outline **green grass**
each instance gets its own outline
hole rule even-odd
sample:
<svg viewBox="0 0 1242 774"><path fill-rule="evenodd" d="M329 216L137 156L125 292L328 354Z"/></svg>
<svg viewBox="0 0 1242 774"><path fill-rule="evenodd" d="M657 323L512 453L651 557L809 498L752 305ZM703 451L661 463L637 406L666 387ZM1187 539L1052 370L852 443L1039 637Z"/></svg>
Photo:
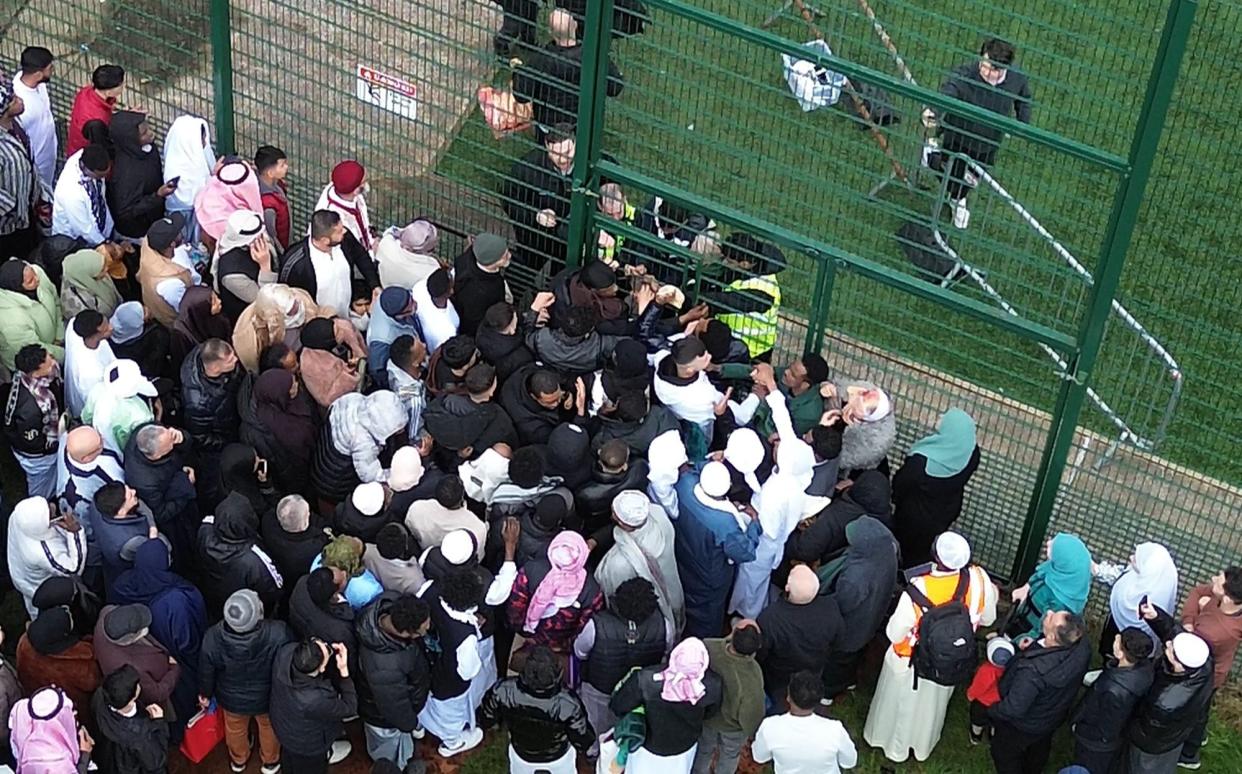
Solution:
<svg viewBox="0 0 1242 774"><path fill-rule="evenodd" d="M613 55L627 77L626 92L608 103L605 148L636 170L886 265L908 269L892 235L906 218L927 219L935 197L891 187L874 203L863 195L890 167L859 125L838 109L801 113L784 86L778 55L660 12L647 35L615 44ZM1242 22L1242 5L1218 0L1203 5L1123 279L1120 297L1180 362L1187 386L1161 454L1232 483L1242 481L1242 461L1230 452L1242 434L1242 397L1233 353L1240 338L1234 315L1242 266L1228 258L1242 234L1229 195L1240 177L1228 160L1239 140L1237 96L1213 85L1228 82L1242 70L1235 57L1224 56ZM973 0L901 0L872 3L922 85L935 89L949 66L966 61L981 38L994 33L1017 42L1020 65L1034 77L1037 125L1114 153L1126 154L1165 13L1159 4L1036 0L1021 5L1021 14ZM838 279L829 315L830 326L1049 410L1058 384L1050 362L1032 346L944 308L876 288L874 284L849 274ZM1086 286L1007 209L977 193L971 230L949 234L967 260L990 271L994 283L1028 318L1073 335L1084 310ZM1086 266L1095 266L1118 179L1034 144L1011 138L1006 142L994 173ZM1172 383L1133 335L1113 323L1094 380L1098 390L1142 435L1153 434ZM527 141L495 142L476 116L465 124L437 172L493 192ZM819 24L837 53L893 75L897 72L852 3L842 3ZM905 121L890 136L905 167L917 166L917 103L894 100ZM756 25L776 5L749 0L696 0L695 5ZM808 310L811 260L799 257L784 279L794 309ZM771 29L798 42L812 37L801 19L786 16ZM1099 430L1111 428L1091 411L1084 420ZM963 293L987 300L979 291L960 286ZM639 205L646 192L631 192Z"/></svg>

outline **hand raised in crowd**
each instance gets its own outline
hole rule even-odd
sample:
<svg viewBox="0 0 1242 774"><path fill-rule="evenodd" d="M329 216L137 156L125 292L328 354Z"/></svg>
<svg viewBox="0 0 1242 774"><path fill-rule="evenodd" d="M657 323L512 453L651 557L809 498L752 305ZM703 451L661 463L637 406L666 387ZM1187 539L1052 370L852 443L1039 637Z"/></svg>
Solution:
<svg viewBox="0 0 1242 774"><path fill-rule="evenodd" d="M347 645L337 642L331 644L330 648L333 654L338 673L343 678L349 678L348 658Z"/></svg>
<svg viewBox="0 0 1242 774"><path fill-rule="evenodd" d="M169 183L165 183L157 189L156 196L162 198L166 198L176 191L176 185Z"/></svg>
<svg viewBox="0 0 1242 774"><path fill-rule="evenodd" d="M271 272L271 248L266 236L260 236L251 243L249 247L250 256L259 267L261 271L267 272Z"/></svg>
<svg viewBox="0 0 1242 774"><path fill-rule="evenodd" d="M94 741L88 731L85 727L78 727L78 741L80 753L91 753L94 747Z"/></svg>
<svg viewBox="0 0 1242 774"><path fill-rule="evenodd" d="M717 417L722 416L728 408L729 401L733 392L733 387L728 387L722 397L713 407L714 413Z"/></svg>
<svg viewBox="0 0 1242 774"><path fill-rule="evenodd" d="M516 549L521 532L520 522L517 518L507 517L502 526L502 536L505 553L505 561L513 561L516 554Z"/></svg>
<svg viewBox="0 0 1242 774"><path fill-rule="evenodd" d="M581 417L586 415L586 400L587 398L585 385L582 377L577 377L575 384L575 410L577 415Z"/></svg>
<svg viewBox="0 0 1242 774"><path fill-rule="evenodd" d="M157 704L152 704L146 705L145 710L150 718L156 720L164 718L164 710Z"/></svg>
<svg viewBox="0 0 1242 774"><path fill-rule="evenodd" d="M756 386L762 387L765 392L769 394L777 390L776 380L773 367L769 364L761 362L755 365L750 375Z"/></svg>
<svg viewBox="0 0 1242 774"><path fill-rule="evenodd" d="M555 228L558 222L558 218L554 210L545 208L537 213L536 218L536 222L541 226L545 228Z"/></svg>
<svg viewBox="0 0 1242 774"><path fill-rule="evenodd" d="M650 283L642 282L634 291L632 295L635 303L635 311L640 314L647 309L656 297L656 289L652 287Z"/></svg>
<svg viewBox="0 0 1242 774"><path fill-rule="evenodd" d="M196 475L193 467L186 466L181 469L185 473L191 484L196 484Z"/></svg>

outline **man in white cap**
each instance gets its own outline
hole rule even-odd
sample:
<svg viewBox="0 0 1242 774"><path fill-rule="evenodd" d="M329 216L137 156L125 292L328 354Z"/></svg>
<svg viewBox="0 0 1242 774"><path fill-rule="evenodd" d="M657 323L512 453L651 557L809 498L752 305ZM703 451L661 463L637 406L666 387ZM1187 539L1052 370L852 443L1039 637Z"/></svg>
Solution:
<svg viewBox="0 0 1242 774"><path fill-rule="evenodd" d="M379 275L382 287L399 287L409 289L419 282L425 279L442 265L435 255L438 244L438 229L429 221L421 218L415 220L403 228L391 227L382 235L376 250Z"/></svg>
<svg viewBox="0 0 1242 774"><path fill-rule="evenodd" d="M674 524L676 535L676 559L686 598L686 636L708 638L721 636L729 590L733 582L737 565L753 560L762 529L750 504L740 507L728 498L732 477L723 462L710 461L698 472L691 470L682 474L677 484L678 519Z"/></svg>
<svg viewBox="0 0 1242 774"><path fill-rule="evenodd" d="M1179 762L1184 742L1209 710L1213 694L1214 661L1209 644L1197 634L1182 630L1168 613L1148 602L1140 606L1140 615L1164 643L1163 659L1158 661L1152 686L1144 699L1140 701L1130 722L1128 734L1130 742L1127 771L1131 774L1172 774L1178 767L1198 769L1198 760Z"/></svg>
<svg viewBox="0 0 1242 774"><path fill-rule="evenodd" d="M924 653L915 658L921 637L928 638L931 627L920 625L927 611L957 600L964 603L972 629L990 625L995 621L998 592L987 573L980 567L970 564L971 550L965 538L955 532L944 532L936 539L933 549L935 560L910 580L886 626L886 635L892 644L886 651L883 665L863 733L865 741L873 747L881 748L885 756L893 762L905 762L913 748L916 760L923 761L929 757L940 737L947 708L954 690L954 685L942 685L920 674L916 682L914 661L941 654ZM973 651L966 675L967 680L975 665L973 636L964 646Z"/></svg>
<svg viewBox="0 0 1242 774"><path fill-rule="evenodd" d="M104 380L93 388L82 411L82 420L96 429L109 449L115 450L123 461L125 448L134 429L155 419L151 403L158 393L153 383L142 375L139 364L131 360L121 359L113 362L105 371Z"/></svg>
<svg viewBox="0 0 1242 774"><path fill-rule="evenodd" d="M673 525L662 509L654 505L645 494L637 490L626 490L617 495L612 504L615 543L605 554L595 572L595 577L606 597L611 598L622 583L634 577L642 577L650 581L656 591L662 613L674 632L681 632L685 622L685 606L682 586L678 571Z"/></svg>

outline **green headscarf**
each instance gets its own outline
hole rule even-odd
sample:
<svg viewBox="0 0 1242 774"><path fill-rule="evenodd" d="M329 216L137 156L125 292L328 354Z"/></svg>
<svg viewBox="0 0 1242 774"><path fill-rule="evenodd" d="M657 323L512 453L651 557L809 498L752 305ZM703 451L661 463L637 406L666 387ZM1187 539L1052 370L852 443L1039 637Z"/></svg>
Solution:
<svg viewBox="0 0 1242 774"><path fill-rule="evenodd" d="M351 578L362 574L363 566L357 538L341 535L336 537L325 546L322 552L323 562L325 566L342 570Z"/></svg>
<svg viewBox="0 0 1242 774"><path fill-rule="evenodd" d="M1092 577L1091 570L1092 558L1089 550L1080 538L1068 533L1058 533L1052 540L1048 558L1038 566L1031 578L1032 594L1036 592L1036 586L1042 584L1065 609L1076 614L1083 612L1090 591Z"/></svg>
<svg viewBox="0 0 1242 774"><path fill-rule="evenodd" d="M956 475L966 468L977 445L975 422L964 410L953 408L944 413L941 418L936 433L917 442L909 450L908 455L922 454L927 460L925 468L928 475L934 478L949 478Z"/></svg>
<svg viewBox="0 0 1242 774"><path fill-rule="evenodd" d="M99 300L98 312L109 318L121 302L121 298L111 277L106 274L101 278L96 276L104 272L105 258L101 253L93 249L84 249L65 257L62 266L63 273L62 288L73 288L81 291L84 296L93 296Z"/></svg>

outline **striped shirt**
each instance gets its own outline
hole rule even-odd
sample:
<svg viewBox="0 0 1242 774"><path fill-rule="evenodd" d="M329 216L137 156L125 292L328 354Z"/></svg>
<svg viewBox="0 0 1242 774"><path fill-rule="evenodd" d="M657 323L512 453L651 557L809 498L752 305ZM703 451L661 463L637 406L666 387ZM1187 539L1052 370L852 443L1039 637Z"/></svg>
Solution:
<svg viewBox="0 0 1242 774"><path fill-rule="evenodd" d="M30 226L33 206L37 202L40 191L37 175L30 152L19 123L15 121L11 131L0 130L0 235L8 235L24 229Z"/></svg>

